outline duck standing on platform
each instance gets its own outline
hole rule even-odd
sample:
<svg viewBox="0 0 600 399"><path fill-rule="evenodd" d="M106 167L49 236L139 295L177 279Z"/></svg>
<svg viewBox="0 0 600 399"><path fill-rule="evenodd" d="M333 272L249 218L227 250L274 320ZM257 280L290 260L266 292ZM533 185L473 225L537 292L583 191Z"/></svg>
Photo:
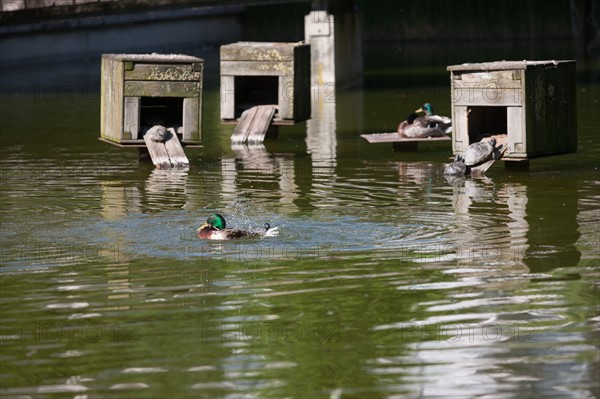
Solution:
<svg viewBox="0 0 600 399"><path fill-rule="evenodd" d="M269 224L265 222L264 229L258 230L252 230L248 231L234 228L226 228L226 222L223 216L217 213L216 213L209 216L206 222L197 229L197 234L199 239L220 240L229 240L244 237L258 238L267 237L272 237L278 235L278 227L272 228Z"/></svg>
<svg viewBox="0 0 600 399"><path fill-rule="evenodd" d="M398 125L397 131L400 137L405 138L417 138L438 137L445 136L446 132L441 128L439 123L434 121L428 120L427 117L418 117L417 114L411 113L406 120L402 122Z"/></svg>
<svg viewBox="0 0 600 399"><path fill-rule="evenodd" d="M403 138L416 138L437 137L444 136L452 131L451 119L443 116L433 115L433 109L430 103L425 103L422 107L416 110L415 113L410 114L406 120L400 123L397 129L398 134ZM420 117L416 114L420 112L425 112L426 115Z"/></svg>

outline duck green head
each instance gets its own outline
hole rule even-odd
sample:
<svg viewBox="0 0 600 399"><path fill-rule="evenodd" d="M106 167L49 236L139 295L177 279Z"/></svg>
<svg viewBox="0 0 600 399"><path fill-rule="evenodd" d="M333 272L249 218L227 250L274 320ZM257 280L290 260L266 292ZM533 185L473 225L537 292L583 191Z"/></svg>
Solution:
<svg viewBox="0 0 600 399"><path fill-rule="evenodd" d="M225 220L223 216L217 213L210 215L207 220L203 225L198 228L198 230L200 230L204 228L209 227L219 230L221 230L225 229L226 225L226 224Z"/></svg>
<svg viewBox="0 0 600 399"><path fill-rule="evenodd" d="M424 112L429 116L433 114L433 108L431 104L429 103L424 103L423 106L415 111L416 113L423 112Z"/></svg>

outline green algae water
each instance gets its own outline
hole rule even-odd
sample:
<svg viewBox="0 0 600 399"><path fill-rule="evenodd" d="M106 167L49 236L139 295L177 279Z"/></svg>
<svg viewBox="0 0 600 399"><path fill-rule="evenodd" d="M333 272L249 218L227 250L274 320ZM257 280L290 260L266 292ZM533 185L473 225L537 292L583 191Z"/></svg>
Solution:
<svg viewBox="0 0 600 399"><path fill-rule="evenodd" d="M280 129L279 139L257 147L230 147L231 126L219 123L218 71L207 69L203 149L185 149L192 165L188 171L161 171L139 161L136 150L119 149L99 142L99 94L96 86L4 91L0 106L1 143L0 395L7 398L407 398L411 397L588 398L599 397L599 287L600 99L599 64L578 62L578 153L531 160L530 170L507 170L498 162L483 177L452 186L442 176L443 165L451 155L450 143L424 144L415 152L393 152L390 145L369 145L359 134L394 130L397 123L426 100L433 103L438 114L450 114L449 78L444 66L465 62L526 58L528 49L470 45L460 53L448 49L441 54L428 46L391 44L365 47L365 77L362 87L337 93L335 100L318 103L314 120ZM224 214L229 226L252 228L268 223L281 229L278 238L207 243L196 239L195 230L214 211ZM539 49L540 59L573 57L561 46Z"/></svg>

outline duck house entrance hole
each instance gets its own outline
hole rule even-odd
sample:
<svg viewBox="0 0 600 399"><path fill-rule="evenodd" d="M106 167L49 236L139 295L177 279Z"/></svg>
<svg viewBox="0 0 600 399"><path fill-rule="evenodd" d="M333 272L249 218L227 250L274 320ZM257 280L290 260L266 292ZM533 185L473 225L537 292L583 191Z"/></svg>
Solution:
<svg viewBox="0 0 600 399"><path fill-rule="evenodd" d="M183 125L183 98L163 97L140 97L140 125L144 131L155 125L162 125L168 127L172 127L176 130Z"/></svg>
<svg viewBox="0 0 600 399"><path fill-rule="evenodd" d="M235 117L239 118L243 111L258 105L271 105L278 104L279 84L279 76L235 76Z"/></svg>
<svg viewBox="0 0 600 399"><path fill-rule="evenodd" d="M492 135L505 134L507 133L507 107L491 106L473 106L467 107L468 119L468 129L469 143L477 142L484 138Z"/></svg>

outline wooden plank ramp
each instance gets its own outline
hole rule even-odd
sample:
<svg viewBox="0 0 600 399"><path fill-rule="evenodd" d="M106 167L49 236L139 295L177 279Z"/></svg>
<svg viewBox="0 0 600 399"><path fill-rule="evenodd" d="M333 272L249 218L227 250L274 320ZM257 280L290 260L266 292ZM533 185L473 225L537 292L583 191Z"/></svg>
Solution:
<svg viewBox="0 0 600 399"><path fill-rule="evenodd" d="M259 105L251 108L243 112L231 137L232 144L237 144L247 142L251 144L262 143L271 124L276 111L277 105Z"/></svg>
<svg viewBox="0 0 600 399"><path fill-rule="evenodd" d="M172 168L181 169L189 167L189 161L173 128L169 128L167 131L164 142L156 142L150 139L149 135L144 135L144 140L153 163L157 169L170 169Z"/></svg>

